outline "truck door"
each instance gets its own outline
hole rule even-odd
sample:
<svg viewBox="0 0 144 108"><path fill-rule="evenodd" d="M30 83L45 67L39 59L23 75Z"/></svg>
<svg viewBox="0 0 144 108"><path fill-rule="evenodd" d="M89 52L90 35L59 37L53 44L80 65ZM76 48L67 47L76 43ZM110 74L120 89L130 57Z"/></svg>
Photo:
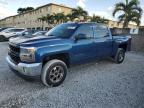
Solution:
<svg viewBox="0 0 144 108"><path fill-rule="evenodd" d="M95 56L98 57L102 57L111 56L112 50L112 38L109 32L110 32L107 27L107 26L100 24L95 24L93 28L94 32L94 44L95 48L93 49L95 52Z"/></svg>
<svg viewBox="0 0 144 108"><path fill-rule="evenodd" d="M84 24L80 25L76 31L73 36L75 38L76 35L80 34L84 34L88 37L85 39L81 39L77 40L73 43L72 50L72 59L73 57L72 62L75 63L81 63L86 62L92 59L93 59L94 55L93 56L94 52L93 54L94 42L94 35L93 28L91 24Z"/></svg>

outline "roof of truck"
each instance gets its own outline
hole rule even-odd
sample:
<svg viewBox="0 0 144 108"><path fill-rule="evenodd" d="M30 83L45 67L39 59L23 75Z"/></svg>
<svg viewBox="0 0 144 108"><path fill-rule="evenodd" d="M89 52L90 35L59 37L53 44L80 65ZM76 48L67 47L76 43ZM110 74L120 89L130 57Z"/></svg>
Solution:
<svg viewBox="0 0 144 108"><path fill-rule="evenodd" d="M94 24L108 26L106 24L93 22L70 22L66 23L63 24L75 24L79 25L84 24Z"/></svg>

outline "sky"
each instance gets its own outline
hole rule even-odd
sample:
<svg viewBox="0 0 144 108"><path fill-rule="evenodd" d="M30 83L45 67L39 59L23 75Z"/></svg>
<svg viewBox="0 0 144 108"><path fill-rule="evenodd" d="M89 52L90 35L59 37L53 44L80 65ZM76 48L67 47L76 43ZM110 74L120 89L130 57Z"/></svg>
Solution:
<svg viewBox="0 0 144 108"><path fill-rule="evenodd" d="M17 14L17 9L21 7L26 7L30 6L35 8L49 3L63 4L67 6L75 8L75 7L80 6L84 8L84 9L88 11L89 15L93 15L93 14L101 16L111 20L117 20L116 18L112 17L112 13L114 6L116 3L121 1L125 2L125 0L0 0L0 19L5 18L5 17ZM140 5L144 11L144 0L140 0ZM141 25L144 25L144 13L141 21Z"/></svg>

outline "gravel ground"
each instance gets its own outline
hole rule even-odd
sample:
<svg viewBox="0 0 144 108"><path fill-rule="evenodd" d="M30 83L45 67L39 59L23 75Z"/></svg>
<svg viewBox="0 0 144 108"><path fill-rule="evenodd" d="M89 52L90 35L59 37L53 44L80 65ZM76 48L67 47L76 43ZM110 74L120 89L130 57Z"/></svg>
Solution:
<svg viewBox="0 0 144 108"><path fill-rule="evenodd" d="M144 108L144 55L135 53L127 53L126 58L123 64L116 64L109 60L104 60L73 67L68 71L70 71L67 75L67 77L64 83L58 87L53 88L49 88L45 87L39 82L27 82L18 77L10 71L5 60L5 56L7 55L7 43L0 43L0 74L1 72L0 79L0 108L41 108L49 108L47 107L54 108Z"/></svg>

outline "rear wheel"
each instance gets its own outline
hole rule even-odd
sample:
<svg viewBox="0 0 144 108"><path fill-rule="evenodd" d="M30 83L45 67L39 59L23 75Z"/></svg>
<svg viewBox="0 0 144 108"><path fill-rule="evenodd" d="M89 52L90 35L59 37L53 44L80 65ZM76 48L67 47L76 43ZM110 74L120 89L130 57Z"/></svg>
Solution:
<svg viewBox="0 0 144 108"><path fill-rule="evenodd" d="M122 48L118 48L118 50L116 54L115 58L114 58L116 63L122 63L124 61L125 57L125 50Z"/></svg>
<svg viewBox="0 0 144 108"><path fill-rule="evenodd" d="M41 79L43 84L46 86L50 86L55 87L60 85L61 84L62 84L66 77L67 72L67 68L66 64L62 61L55 59L53 60L52 60L46 63L43 68L42 71Z"/></svg>

